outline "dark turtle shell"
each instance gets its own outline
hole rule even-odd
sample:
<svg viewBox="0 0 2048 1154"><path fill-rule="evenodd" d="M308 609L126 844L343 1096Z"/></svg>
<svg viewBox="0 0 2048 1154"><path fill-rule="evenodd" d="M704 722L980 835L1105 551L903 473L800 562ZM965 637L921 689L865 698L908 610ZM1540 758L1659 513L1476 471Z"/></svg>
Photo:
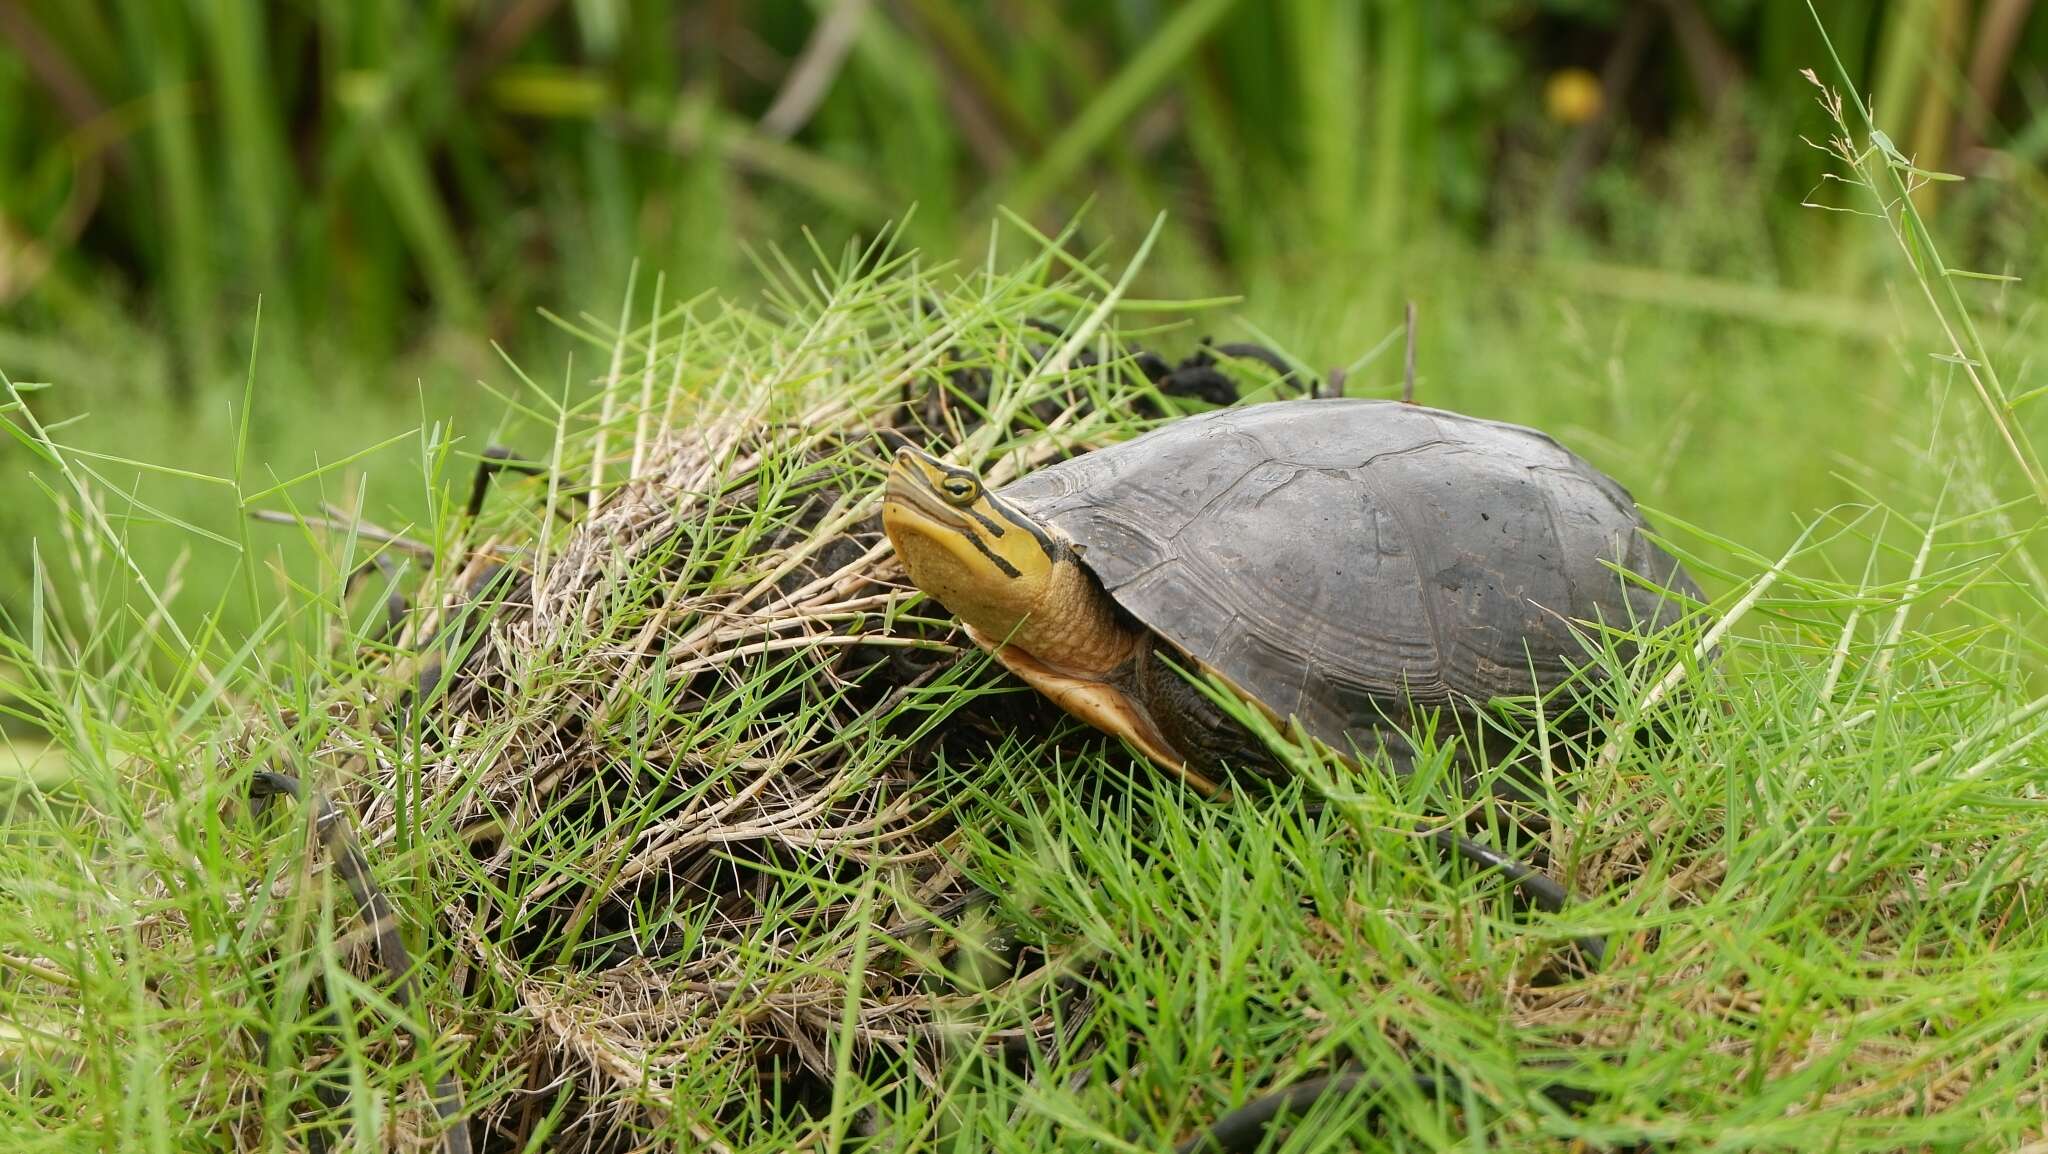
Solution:
<svg viewBox="0 0 2048 1154"><path fill-rule="evenodd" d="M1628 491L1540 431L1394 401L1330 397L1221 409L1170 423L1135 439L1039 470L999 490L1019 509L1061 529L1083 548L1082 561L1131 616L1282 718L1297 717L1310 732L1338 747L1408 715L1407 704L1472 707L1493 698L1550 691L1587 659L1578 621L1650 631L1672 624L1683 610L1677 601L1622 579L1608 564L1619 564L1665 589L1697 599L1700 590L1674 559L1643 537L1644 524Z"/></svg>

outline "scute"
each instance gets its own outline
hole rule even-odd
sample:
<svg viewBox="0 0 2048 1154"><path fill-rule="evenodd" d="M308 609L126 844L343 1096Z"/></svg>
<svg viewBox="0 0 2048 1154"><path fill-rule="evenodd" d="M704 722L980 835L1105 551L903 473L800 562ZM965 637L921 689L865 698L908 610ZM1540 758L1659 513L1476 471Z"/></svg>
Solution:
<svg viewBox="0 0 2048 1154"><path fill-rule="evenodd" d="M1574 623L1588 621L1652 629L1670 625L1683 609L1675 600L1626 584L1607 564L1622 565L1662 587L1697 599L1700 591L1672 558L1641 535L1645 526L1628 492L1540 431L1397 402L1333 397L1224 409L1176 421L1128 442L1050 466L1006 486L999 495L1063 531L1083 547L1082 560L1133 617L1286 717L1337 746L1379 734L1406 705L1471 703L1553 689L1586 657Z"/></svg>

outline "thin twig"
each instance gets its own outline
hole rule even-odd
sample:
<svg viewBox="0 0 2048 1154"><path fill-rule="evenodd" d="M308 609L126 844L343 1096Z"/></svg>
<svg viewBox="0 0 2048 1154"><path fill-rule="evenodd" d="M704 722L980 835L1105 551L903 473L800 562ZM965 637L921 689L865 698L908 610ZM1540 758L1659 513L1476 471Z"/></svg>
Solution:
<svg viewBox="0 0 2048 1154"><path fill-rule="evenodd" d="M358 536L431 561L436 554L433 547L417 540L358 521L264 509L250 509L249 516L253 519L267 523L285 525L303 525L343 534L353 532Z"/></svg>
<svg viewBox="0 0 2048 1154"><path fill-rule="evenodd" d="M1417 310L1414 301L1410 300L1406 304L1404 312L1405 341L1402 402L1412 404L1414 400L1415 374L1416 370L1416 332Z"/></svg>
<svg viewBox="0 0 2048 1154"><path fill-rule="evenodd" d="M854 41L870 0L839 0L820 18L779 92L759 122L759 132L770 139L785 140L795 135L808 121L828 93Z"/></svg>
<svg viewBox="0 0 2048 1154"><path fill-rule="evenodd" d="M630 265L624 298L606 377L598 427L596 431L591 468L589 511L594 516L603 501L603 474L611 425L615 416L624 356L633 307L639 262L635 260Z"/></svg>

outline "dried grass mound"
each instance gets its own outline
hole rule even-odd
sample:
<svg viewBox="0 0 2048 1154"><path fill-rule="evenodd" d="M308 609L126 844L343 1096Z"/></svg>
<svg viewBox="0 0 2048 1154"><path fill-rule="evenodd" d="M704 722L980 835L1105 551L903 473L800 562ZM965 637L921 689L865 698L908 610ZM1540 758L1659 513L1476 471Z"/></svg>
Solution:
<svg viewBox="0 0 2048 1154"><path fill-rule="evenodd" d="M457 980L494 985L502 1014L531 1025L492 1065L522 1071L527 1092L500 1096L472 1124L484 1148L523 1148L549 1089L573 1083L578 1104L551 1124L557 1149L629 1149L646 1124L673 1126L678 1093L711 1071L799 1111L829 1100L836 1064L884 1051L935 1088L949 1046L1021 1052L1050 1031L1064 972L1056 959L964 925L983 895L960 870L953 805L971 792L971 746L1081 734L1044 700L1008 681L904 580L878 524L888 438L909 438L1002 479L1056 456L1088 450L1167 410L1169 393L1233 391L1206 350L1173 371L1152 354L1129 354L1101 328L1108 310L1036 309L1075 301L1073 285L1034 285L1030 275L981 284L1031 301L971 301L964 316L931 305L918 278L859 281L860 307L810 303L805 344L781 344L807 326L737 313L663 338L664 321L609 336L614 370L586 406L597 418L579 431L564 413L554 461L530 480L496 483L485 545L441 551L392 647L387 711L350 706L315 761L350 767L345 795L373 861L396 854L423 821L459 830L466 856L421 863L462 895L413 935L453 953ZM707 1142L725 1118L715 1102L684 1125ZM851 1036L856 1053L834 1053L833 1038Z"/></svg>

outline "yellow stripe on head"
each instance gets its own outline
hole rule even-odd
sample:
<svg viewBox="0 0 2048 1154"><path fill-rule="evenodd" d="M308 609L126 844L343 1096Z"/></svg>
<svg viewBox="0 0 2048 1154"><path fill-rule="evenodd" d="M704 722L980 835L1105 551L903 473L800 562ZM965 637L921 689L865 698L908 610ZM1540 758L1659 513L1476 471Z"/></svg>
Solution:
<svg viewBox="0 0 2048 1154"><path fill-rule="evenodd" d="M913 583L974 626L1001 637L1036 603L1054 566L1067 557L1065 546L1038 524L990 492L975 473L949 465L913 448L899 448L888 481L883 507L883 523Z"/></svg>

